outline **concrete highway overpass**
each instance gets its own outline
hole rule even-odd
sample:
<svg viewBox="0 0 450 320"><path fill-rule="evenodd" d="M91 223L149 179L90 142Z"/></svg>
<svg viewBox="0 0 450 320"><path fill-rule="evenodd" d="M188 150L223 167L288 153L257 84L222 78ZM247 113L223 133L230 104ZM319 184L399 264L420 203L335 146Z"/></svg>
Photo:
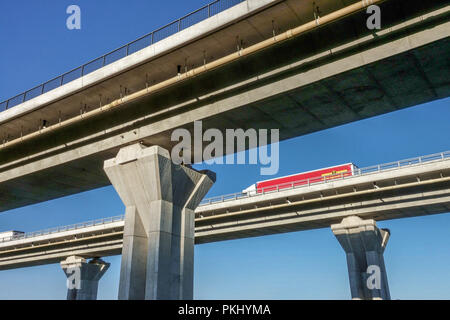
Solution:
<svg viewBox="0 0 450 320"><path fill-rule="evenodd" d="M446 1L364 0L321 1L317 7L312 0L219 0L138 40L0 104L0 212L112 184L126 207L125 219L0 243L0 270L59 261L69 279L73 270L80 270L81 289L68 288L68 299L95 299L99 280L109 266L99 256L123 254L118 299L193 299L194 244L325 227L330 227L346 253L352 297L358 299L390 299L383 256L390 232L376 227L376 220L449 212L450 197L448 152L378 167L373 171L360 172L349 178L343 176L323 183L289 188L252 197L237 194L199 205L217 177L208 170L199 171L173 162L169 152L176 142L171 141L172 130L184 128L192 132L194 121L203 121L203 129L280 129L280 139L287 139L450 96L448 79L449 63L450 7ZM371 4L379 5L382 13L382 30L369 30L366 9ZM379 268L382 286L373 290L365 286L366 270L373 265ZM174 27L170 37L160 36Z"/></svg>
<svg viewBox="0 0 450 320"><path fill-rule="evenodd" d="M206 199L195 209L195 243L199 244L243 238L329 227L340 222L345 218L356 215L365 219L373 219L377 221L436 214L450 212L450 152L431 155L363 168L354 176L340 177L320 181L310 184L287 187L262 194L249 195L240 193ZM14 239L6 239L0 243L0 270L6 270L60 262L73 255L88 258L102 257L122 254L123 241L124 215L29 233Z"/></svg>
<svg viewBox="0 0 450 320"><path fill-rule="evenodd" d="M321 1L319 11L320 20L314 20L312 1L247 0L177 33L77 79L23 102L0 113L0 212L108 185L109 181L103 170L104 161L116 156L120 148L139 142L147 146L158 145L169 150L174 145L169 136L176 127L192 130L193 120L203 120L203 129L216 128L221 130L237 128L280 128L281 139L287 139L449 96L450 88L447 77L449 66L449 7L446 1L416 1L390 0L378 2L382 11L382 30L368 30L366 26L367 17L363 5L369 3L353 0Z"/></svg>

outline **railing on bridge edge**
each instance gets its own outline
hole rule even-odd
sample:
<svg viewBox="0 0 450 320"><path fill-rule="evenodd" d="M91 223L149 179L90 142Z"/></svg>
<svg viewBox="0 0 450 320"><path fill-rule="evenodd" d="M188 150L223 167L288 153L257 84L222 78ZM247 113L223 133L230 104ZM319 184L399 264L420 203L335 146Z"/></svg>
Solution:
<svg viewBox="0 0 450 320"><path fill-rule="evenodd" d="M249 194L251 193L243 194L242 192L205 199L201 202L199 206L203 206L211 204L264 195L265 194L277 192L324 183L338 179L346 179L379 172L398 169L427 162L450 159L450 151L439 153L408 159L377 165L357 169L353 175L346 175L342 173L324 178L316 178L296 181L263 188L261 193ZM123 221L125 216L120 216L110 217L66 226L47 229L40 231L26 233L19 235L0 239L0 243L51 234L61 232L75 230L88 227ZM266 192L265 189L272 189Z"/></svg>
<svg viewBox="0 0 450 320"><path fill-rule="evenodd" d="M50 80L22 93L0 103L0 112L18 105L59 87L112 63L120 59L143 49L166 38L217 14L238 4L247 0L216 0L182 17L127 44L87 63Z"/></svg>
<svg viewBox="0 0 450 320"><path fill-rule="evenodd" d="M124 220L125 216L121 215L119 216L111 217L93 220L86 222L74 224L66 226L50 228L38 231L26 233L0 239L0 243L29 238L52 234L66 231L70 231L89 227L108 224Z"/></svg>
<svg viewBox="0 0 450 320"><path fill-rule="evenodd" d="M251 192L245 193L241 192L213 197L202 200L199 206L203 206L218 203L259 196L272 193L314 185L325 183L339 179L347 179L373 173L403 168L408 166L415 165L432 161L450 159L450 151L439 153L393 162L356 169L353 175L346 173L342 173L328 176L295 181L267 187L259 189L251 194Z"/></svg>

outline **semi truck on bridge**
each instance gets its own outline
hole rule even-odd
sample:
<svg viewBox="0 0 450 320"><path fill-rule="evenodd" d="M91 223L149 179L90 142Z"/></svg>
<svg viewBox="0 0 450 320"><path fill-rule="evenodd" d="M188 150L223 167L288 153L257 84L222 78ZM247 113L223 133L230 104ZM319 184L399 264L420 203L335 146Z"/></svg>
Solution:
<svg viewBox="0 0 450 320"><path fill-rule="evenodd" d="M7 231L3 232L0 232L0 242L9 241L14 239L24 234L24 232L18 231Z"/></svg>
<svg viewBox="0 0 450 320"><path fill-rule="evenodd" d="M295 174L263 181L260 181L243 190L241 193L253 195L257 193L269 192L292 187L319 182L326 180L335 179L354 175L358 167L352 163L345 164L324 168L314 170Z"/></svg>

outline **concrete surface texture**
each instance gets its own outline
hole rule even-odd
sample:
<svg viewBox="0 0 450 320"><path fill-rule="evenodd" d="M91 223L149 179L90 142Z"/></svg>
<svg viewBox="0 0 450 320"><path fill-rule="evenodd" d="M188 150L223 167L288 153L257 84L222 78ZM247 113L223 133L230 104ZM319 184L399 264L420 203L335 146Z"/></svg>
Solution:
<svg viewBox="0 0 450 320"><path fill-rule="evenodd" d="M340 224L335 224L330 227L346 253L351 293L352 299L362 299L367 300L378 299L389 300L390 296L386 270L383 255L386 246L390 236L390 231L387 229L378 229L374 220L364 220L356 216L345 217Z"/></svg>
<svg viewBox="0 0 450 320"><path fill-rule="evenodd" d="M64 272L68 278L67 285L68 285L67 300L97 300L98 285L101 278L109 268L110 264L105 262L99 258L95 258L88 262L84 258L77 256L71 256L60 263Z"/></svg>
<svg viewBox="0 0 450 320"><path fill-rule="evenodd" d="M116 158L105 161L104 169L112 184L126 206L121 269L119 289L119 299L137 300L176 299L193 299L194 226L194 211L215 181L215 174L209 171L198 172L185 166L173 164L167 150L157 146L146 148L140 143L121 148Z"/></svg>

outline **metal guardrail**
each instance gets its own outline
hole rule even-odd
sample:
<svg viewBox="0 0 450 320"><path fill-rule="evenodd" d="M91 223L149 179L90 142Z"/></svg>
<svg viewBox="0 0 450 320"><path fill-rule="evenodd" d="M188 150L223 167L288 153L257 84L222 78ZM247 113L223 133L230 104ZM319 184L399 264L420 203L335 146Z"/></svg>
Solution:
<svg viewBox="0 0 450 320"><path fill-rule="evenodd" d="M356 169L352 176L347 173L343 173L322 177L313 178L285 183L273 186L270 186L260 189L252 193L251 192L245 193L240 192L236 193L209 198L202 200L199 206L203 206L218 203L237 200L251 197L255 197L267 194L272 193L314 185L326 183L331 180L333 181L337 179L347 179L384 171L394 170L414 165L425 163L432 161L443 160L450 159L450 151L439 153L393 162Z"/></svg>
<svg viewBox="0 0 450 320"><path fill-rule="evenodd" d="M434 161L441 161L450 159L450 151L439 153L408 159L362 168L358 168L352 176L344 173L318 178L313 178L291 182L269 187L263 188L260 193L237 193L204 199L199 206L203 206L211 204L264 195L265 194L277 192L324 183L338 179L347 179L380 172L385 171L394 170L406 167ZM0 239L0 243L29 238L61 232L80 229L88 227L123 221L125 217L124 215L100 219L61 227L57 227L34 232L25 233L20 235Z"/></svg>
<svg viewBox="0 0 450 320"><path fill-rule="evenodd" d="M90 73L112 63L120 59L143 49L166 38L217 14L238 4L247 0L216 0L206 5L201 8L182 17L127 44L87 63L50 80L22 93L0 103L0 112L18 105L70 82Z"/></svg>
<svg viewBox="0 0 450 320"><path fill-rule="evenodd" d="M76 230L89 227L108 224L124 220L125 216L121 215L119 216L111 217L99 219L81 223L74 224L66 226L51 228L33 232L25 233L13 236L0 239L0 243L30 238L62 232L67 231Z"/></svg>

